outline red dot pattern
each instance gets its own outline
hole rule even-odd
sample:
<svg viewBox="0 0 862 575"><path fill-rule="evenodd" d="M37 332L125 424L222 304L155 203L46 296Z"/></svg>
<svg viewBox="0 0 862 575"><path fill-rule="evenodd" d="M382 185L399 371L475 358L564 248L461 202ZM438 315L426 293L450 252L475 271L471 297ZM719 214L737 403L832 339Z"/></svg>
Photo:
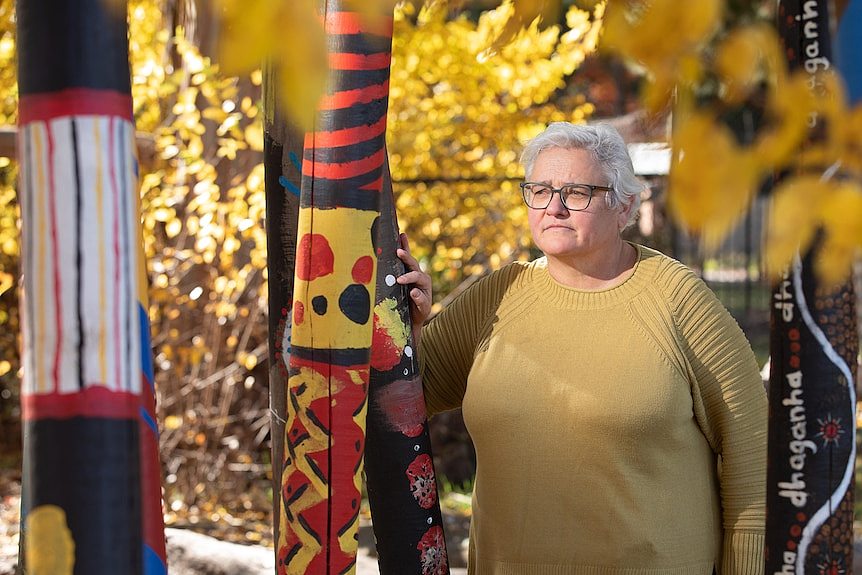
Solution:
<svg viewBox="0 0 862 575"><path fill-rule="evenodd" d="M327 239L322 234L304 234L300 240L297 249L296 274L299 279L305 281L312 281L320 277L333 273L334 267L334 254Z"/></svg>
<svg viewBox="0 0 862 575"><path fill-rule="evenodd" d="M361 256L354 264L352 270L352 278L356 283L367 284L371 281L374 267L374 263L371 256Z"/></svg>
<svg viewBox="0 0 862 575"><path fill-rule="evenodd" d="M304 306L302 302L298 300L294 302L293 311L293 325L299 325L303 323L304 319Z"/></svg>

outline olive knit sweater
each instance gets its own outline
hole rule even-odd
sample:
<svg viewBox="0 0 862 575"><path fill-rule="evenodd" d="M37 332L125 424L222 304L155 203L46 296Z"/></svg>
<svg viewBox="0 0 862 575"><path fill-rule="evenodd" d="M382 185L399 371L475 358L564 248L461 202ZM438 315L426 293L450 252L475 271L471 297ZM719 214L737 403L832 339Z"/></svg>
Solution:
<svg viewBox="0 0 862 575"><path fill-rule="evenodd" d="M469 573L477 575L712 575L762 575L763 553L767 401L753 353L741 330L707 287L685 266L653 250L637 246L640 256L632 275L619 286L601 291L581 291L561 286L550 277L545 259L509 265L479 281L423 328L421 343L423 378L429 414L462 406L464 419L475 445L478 462L471 527Z"/></svg>

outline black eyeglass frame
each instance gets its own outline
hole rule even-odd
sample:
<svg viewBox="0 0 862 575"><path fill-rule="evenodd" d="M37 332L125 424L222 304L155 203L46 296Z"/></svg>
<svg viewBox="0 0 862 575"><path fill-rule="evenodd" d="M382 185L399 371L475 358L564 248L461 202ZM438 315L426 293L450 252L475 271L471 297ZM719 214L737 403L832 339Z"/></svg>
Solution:
<svg viewBox="0 0 862 575"><path fill-rule="evenodd" d="M613 191L613 187L574 183L565 184L559 188L555 188L547 184L536 182L521 182L519 185L522 191L522 198L528 208L540 210L548 207L553 199L553 195L556 193L560 195L562 205L569 211L582 211L588 209L595 191ZM583 208L571 208L566 203L561 191L570 187L576 187L585 188L589 191L587 203ZM531 206L527 199L527 187L532 185L541 186L551 191L547 204L542 207Z"/></svg>

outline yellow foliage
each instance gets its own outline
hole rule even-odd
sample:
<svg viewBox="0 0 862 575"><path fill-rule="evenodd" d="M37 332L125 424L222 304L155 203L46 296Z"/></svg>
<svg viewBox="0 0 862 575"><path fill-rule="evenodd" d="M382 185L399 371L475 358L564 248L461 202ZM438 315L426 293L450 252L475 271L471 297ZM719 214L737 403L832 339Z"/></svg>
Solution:
<svg viewBox="0 0 862 575"><path fill-rule="evenodd" d="M832 187L830 194L822 199L823 203L821 210L821 224L826 231L826 236L822 247L818 252L816 267L819 276L828 284L837 284L848 276L853 262L862 252L862 184L858 181L844 181Z"/></svg>
<svg viewBox="0 0 862 575"><path fill-rule="evenodd" d="M0 357L0 377L5 375L18 367L18 322L17 307L9 304L16 299L18 256L18 219L19 215L14 185L17 175L16 167L11 158L0 157L0 347L3 351ZM16 64L14 2L3 2L0 6L0 125L14 125L17 121L17 69Z"/></svg>
<svg viewBox="0 0 862 575"><path fill-rule="evenodd" d="M680 125L674 137L674 156L669 181L669 205L673 214L686 223L692 231L702 234L708 247L715 247L743 213L756 190L757 178L755 158L750 154L746 154L738 147L731 131L706 113L696 113Z"/></svg>
<svg viewBox="0 0 862 575"><path fill-rule="evenodd" d="M317 3L313 0L295 0L288 2L277 0L220 0L219 4L222 8L223 20L219 60L226 73L235 75L251 73L268 61L278 72L282 102L289 114L299 125L308 130L312 128L317 103L325 88L327 65L325 32L315 11ZM232 152L228 150L224 155L229 156Z"/></svg>
<svg viewBox="0 0 862 575"><path fill-rule="evenodd" d="M718 47L715 62L716 71L724 83L726 101L734 103L741 102L751 91L769 72L776 73L783 69L783 57L778 40L773 29L761 24L745 26L731 31Z"/></svg>
<svg viewBox="0 0 862 575"><path fill-rule="evenodd" d="M782 76L782 82L773 90L769 90L767 112L769 123L759 131L751 151L754 159L759 162L762 172L779 169L786 166L798 151L808 133L808 111L814 107L815 97L807 87L805 76L799 72L789 77Z"/></svg>
<svg viewBox="0 0 862 575"><path fill-rule="evenodd" d="M747 208L756 188L768 177L780 170L790 176L774 193L775 203L770 220L767 246L768 270L773 277L783 269L797 250L807 250L816 230L822 228L825 236L816 268L822 281L833 283L847 276L852 259L860 254L859 225L862 213L856 187L832 176L862 181L862 105L850 110L839 78L831 73L789 73L775 30L764 25L747 25L732 29L712 45L708 44L720 22L724 3L719 0L680 3L669 0L631 0L614 3L606 19L604 47L644 66L650 80L641 93L641 100L649 110L658 110L674 104L673 162L669 193L672 213L688 230L700 234L707 247L716 247ZM749 145L739 144L725 125L716 118L729 106L737 106L755 94L755 88L766 91L766 122ZM716 99L697 103L694 94L702 79L711 73L721 84Z"/></svg>
<svg viewBox="0 0 862 575"><path fill-rule="evenodd" d="M818 218L817 214L825 197L830 194L831 187L816 176L804 176L785 181L773 190L774 198L769 217L767 251L766 255L767 269L771 277L777 278L784 269L788 267L794 255L800 247L808 245L814 237Z"/></svg>
<svg viewBox="0 0 862 575"><path fill-rule="evenodd" d="M638 62L645 68L651 79L643 96L643 102L649 110L656 111L664 106L673 88L680 81L695 82L701 74L699 59L694 57L703 43L715 33L721 21L724 3L720 0L701 0L697 2L679 2L675 0L628 0L612 3L607 13L603 40L605 48Z"/></svg>
<svg viewBox="0 0 862 575"><path fill-rule="evenodd" d="M801 176L789 180L776 188L774 192L775 198L770 216L767 249L768 272L772 278L777 278L789 264L798 250L804 250L812 241L817 230L822 228L826 231L822 246L818 252L815 267L820 278L828 285L837 283L847 277L854 259L862 249L862 184L856 181L829 182L820 177L810 176Z"/></svg>

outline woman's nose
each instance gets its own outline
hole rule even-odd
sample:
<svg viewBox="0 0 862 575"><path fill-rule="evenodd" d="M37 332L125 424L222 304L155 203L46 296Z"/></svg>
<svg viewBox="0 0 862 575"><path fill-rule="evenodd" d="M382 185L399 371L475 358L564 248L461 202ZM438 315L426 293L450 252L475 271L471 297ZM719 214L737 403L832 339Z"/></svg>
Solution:
<svg viewBox="0 0 862 575"><path fill-rule="evenodd" d="M551 199L545 211L550 215L568 215L568 210L562 200L562 194L557 190L556 193L552 193Z"/></svg>

